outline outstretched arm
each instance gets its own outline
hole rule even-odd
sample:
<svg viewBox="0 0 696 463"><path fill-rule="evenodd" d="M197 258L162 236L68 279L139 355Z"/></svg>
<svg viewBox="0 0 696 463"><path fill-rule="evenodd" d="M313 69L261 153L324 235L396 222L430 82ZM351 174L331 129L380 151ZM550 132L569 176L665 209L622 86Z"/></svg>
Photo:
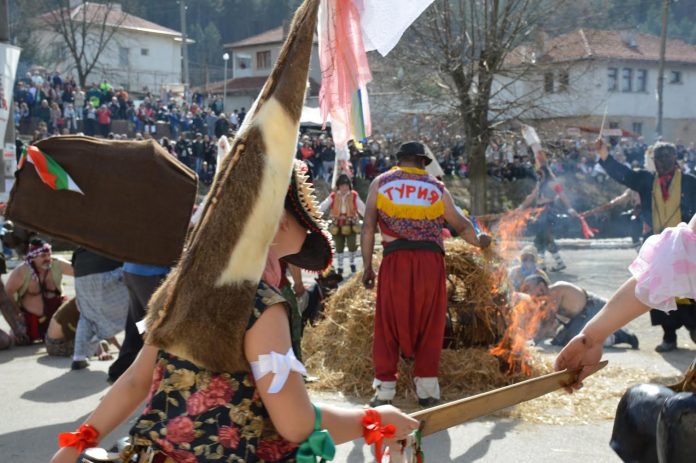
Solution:
<svg viewBox="0 0 696 463"><path fill-rule="evenodd" d="M616 197L609 202L601 206L596 207L581 214L582 216L587 217L593 215L598 214L618 206L626 204L631 200L632 190L628 189L620 195Z"/></svg>
<svg viewBox="0 0 696 463"><path fill-rule="evenodd" d="M445 219L457 232L465 241L474 246L485 248L490 244L490 238L485 234L477 235L474 227L471 221L457 210L452 199L451 195L447 189L444 190L443 200L445 208Z"/></svg>
<svg viewBox="0 0 696 463"><path fill-rule="evenodd" d="M130 416L146 398L151 385L157 357L157 348L149 345L145 345L132 365L114 384L95 410L85 421L96 429L100 434L101 440ZM74 463L78 457L77 449L71 447L66 447L59 450L54 456L50 463Z"/></svg>
<svg viewBox="0 0 696 463"><path fill-rule="evenodd" d="M596 148L600 158L600 163L610 177L629 188L637 191L650 186L653 180L653 175L645 171L634 171L631 169L615 160L608 152L608 148L605 142L601 138L596 141Z"/></svg>
<svg viewBox="0 0 696 463"><path fill-rule="evenodd" d="M573 216L578 216L578 214L572 206L571 202L569 200L561 188L560 190L560 187L557 193L558 197L561 202L566 208L569 214Z"/></svg>
<svg viewBox="0 0 696 463"><path fill-rule="evenodd" d="M539 193L539 187L540 189L539 183L537 183L532 191L524 200L519 207L519 209L525 209L531 207L534 202L537 198Z"/></svg>
<svg viewBox="0 0 696 463"><path fill-rule="evenodd" d="M8 278L7 283L4 289L7 299L2 301L0 308L4 317L12 329L16 344L25 345L31 343L25 330L20 327L17 317L19 312L16 302L16 296L22 285L23 281L23 276L24 266L17 266L10 274Z"/></svg>

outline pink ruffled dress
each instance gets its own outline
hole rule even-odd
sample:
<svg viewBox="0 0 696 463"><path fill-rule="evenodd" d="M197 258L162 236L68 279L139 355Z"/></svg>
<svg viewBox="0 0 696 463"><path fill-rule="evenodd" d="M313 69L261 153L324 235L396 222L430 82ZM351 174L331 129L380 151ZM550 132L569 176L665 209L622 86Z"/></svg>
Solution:
<svg viewBox="0 0 696 463"><path fill-rule="evenodd" d="M685 298L696 299L696 234L684 222L675 227L667 228L659 235L654 235L647 239L640 250L639 255L628 268L637 281L635 292L636 297L645 304L653 308L664 311L677 310L675 298Z"/></svg>

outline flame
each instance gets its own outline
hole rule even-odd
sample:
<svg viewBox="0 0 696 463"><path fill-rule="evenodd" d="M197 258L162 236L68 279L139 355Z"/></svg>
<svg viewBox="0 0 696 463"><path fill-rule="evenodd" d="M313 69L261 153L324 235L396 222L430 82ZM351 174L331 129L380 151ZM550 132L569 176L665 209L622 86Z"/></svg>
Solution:
<svg viewBox="0 0 696 463"><path fill-rule="evenodd" d="M529 209L515 209L504 214L494 228L494 232L496 237L498 251L502 257L508 260L514 258L519 250L519 237L523 234L526 227L532 216L538 215L542 208L531 208Z"/></svg>
<svg viewBox="0 0 696 463"><path fill-rule="evenodd" d="M531 360L531 355L529 351L529 342L535 338L545 323L553 318L555 312L545 299L533 299L527 296L511 295L513 289L508 277L508 270L503 264L492 273L492 291L496 294L505 294L511 308L506 315L507 323L507 328L500 342L489 350L491 354L497 357L503 362L503 366L509 374L521 373L528 376L532 375ZM518 255L520 247L519 240L532 217L540 212L541 208L523 209L516 209L508 212L502 216L493 228L496 239L496 247L495 252L506 261L510 261Z"/></svg>
<svg viewBox="0 0 696 463"><path fill-rule="evenodd" d="M531 362L531 356L529 350L529 343L539 334L545 323L553 319L555 315L555 311L545 298L528 298L520 298L509 314L509 324L500 343L489 350L491 354L503 361L509 374L521 373L530 377L532 373Z"/></svg>

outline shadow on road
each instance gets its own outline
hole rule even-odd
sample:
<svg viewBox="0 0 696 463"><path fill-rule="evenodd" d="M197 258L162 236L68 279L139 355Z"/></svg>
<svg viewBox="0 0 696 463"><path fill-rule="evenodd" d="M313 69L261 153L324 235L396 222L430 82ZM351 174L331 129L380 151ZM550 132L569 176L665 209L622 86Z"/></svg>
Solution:
<svg viewBox="0 0 696 463"><path fill-rule="evenodd" d="M517 422L511 421L497 421L487 436L472 446L463 454L452 460L455 463L469 463L484 458L488 452L492 441L505 438L506 434L517 425ZM445 460L436 460L439 461L447 461Z"/></svg>
<svg viewBox="0 0 696 463"><path fill-rule="evenodd" d="M680 349L662 354L662 358L671 365L682 373L686 371L689 367L693 361L696 356L696 351L692 349L684 349L680 348Z"/></svg>
<svg viewBox="0 0 696 463"><path fill-rule="evenodd" d="M70 421L51 425L22 430L6 434L0 435L0 449L3 449L2 461L13 462L36 462L47 461L50 457L58 448L57 435L62 432L71 431L75 429L82 424L88 415L84 415L74 421Z"/></svg>
<svg viewBox="0 0 696 463"><path fill-rule="evenodd" d="M34 344L27 346L14 346L7 350L0 351L0 364L7 363L15 359L35 356L42 353L45 353L45 348L44 344Z"/></svg>
<svg viewBox="0 0 696 463"><path fill-rule="evenodd" d="M107 373L100 371L80 370L82 371L68 371L64 374L54 379L40 385L34 389L21 394L21 398L34 402L49 403L67 402L83 398L110 387L106 381Z"/></svg>
<svg viewBox="0 0 696 463"><path fill-rule="evenodd" d="M71 369L70 368L71 362L71 358L67 357L59 357L46 355L42 355L37 359L37 363L45 366L67 370Z"/></svg>

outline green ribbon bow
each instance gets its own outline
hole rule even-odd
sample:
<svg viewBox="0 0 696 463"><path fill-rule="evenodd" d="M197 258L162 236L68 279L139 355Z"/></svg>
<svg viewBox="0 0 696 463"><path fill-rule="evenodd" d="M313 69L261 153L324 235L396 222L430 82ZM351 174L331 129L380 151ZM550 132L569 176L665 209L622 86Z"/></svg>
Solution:
<svg viewBox="0 0 696 463"><path fill-rule="evenodd" d="M316 405L312 404L315 412L315 423L314 430L310 436L301 444L298 450L296 458L297 463L316 463L318 457L321 463L332 460L335 456L336 450L333 440L328 430L320 429L321 419L321 413L319 409Z"/></svg>

